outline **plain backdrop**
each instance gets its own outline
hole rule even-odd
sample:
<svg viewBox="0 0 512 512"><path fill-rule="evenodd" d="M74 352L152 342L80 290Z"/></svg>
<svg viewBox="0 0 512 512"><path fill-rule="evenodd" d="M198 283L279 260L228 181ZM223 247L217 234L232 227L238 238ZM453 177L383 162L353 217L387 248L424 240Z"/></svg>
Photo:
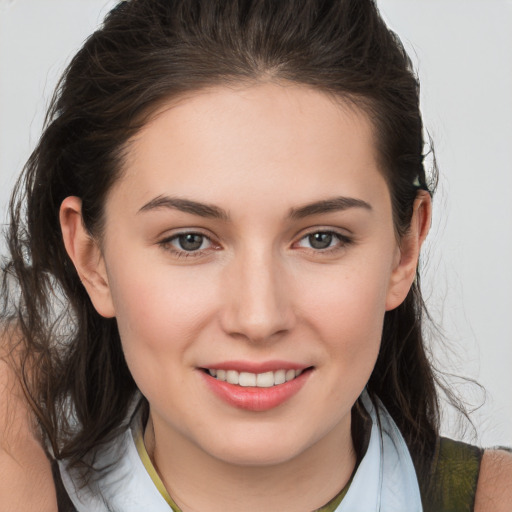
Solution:
<svg viewBox="0 0 512 512"><path fill-rule="evenodd" d="M379 0L378 4L386 20L402 39L418 70L422 87L422 106L425 124L434 141L441 177L434 203L434 222L423 258L425 296L437 328L433 331L431 343L440 368L453 375L447 377L449 385L474 407L484 399L478 388L456 376L461 375L476 379L487 389L485 404L472 415L482 445L512 445L512 157L512 0ZM40 135L45 108L57 80L65 65L87 36L91 33L114 2L106 0L0 0L0 222L5 222L9 190ZM471 432L461 429L447 409L442 431L458 438L472 439Z"/></svg>

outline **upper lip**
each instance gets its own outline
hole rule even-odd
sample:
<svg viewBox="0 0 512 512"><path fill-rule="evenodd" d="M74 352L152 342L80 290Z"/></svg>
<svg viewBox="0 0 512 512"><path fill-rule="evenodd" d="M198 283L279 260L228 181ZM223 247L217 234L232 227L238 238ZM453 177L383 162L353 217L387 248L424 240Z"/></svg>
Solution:
<svg viewBox="0 0 512 512"><path fill-rule="evenodd" d="M297 363L288 361L276 360L259 362L249 361L243 361L238 360L234 361L224 361L222 362L209 364L203 367L204 369L229 370L234 370L240 372L245 372L258 374L272 371L285 370L303 370L311 366L311 365Z"/></svg>

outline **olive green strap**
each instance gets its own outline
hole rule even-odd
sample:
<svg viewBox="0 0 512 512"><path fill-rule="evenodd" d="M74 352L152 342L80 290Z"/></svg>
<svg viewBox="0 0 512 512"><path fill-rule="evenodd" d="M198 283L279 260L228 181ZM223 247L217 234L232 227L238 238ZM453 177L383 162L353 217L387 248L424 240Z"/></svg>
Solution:
<svg viewBox="0 0 512 512"><path fill-rule="evenodd" d="M424 512L474 512L474 503L481 460L483 452L480 448L460 442L445 438L440 438L437 453L433 467L432 478L428 489L422 489L423 493L422 497Z"/></svg>
<svg viewBox="0 0 512 512"><path fill-rule="evenodd" d="M342 501L348 491L354 475L353 474L349 481L343 489L331 500L325 505L319 509L314 512L334 512Z"/></svg>

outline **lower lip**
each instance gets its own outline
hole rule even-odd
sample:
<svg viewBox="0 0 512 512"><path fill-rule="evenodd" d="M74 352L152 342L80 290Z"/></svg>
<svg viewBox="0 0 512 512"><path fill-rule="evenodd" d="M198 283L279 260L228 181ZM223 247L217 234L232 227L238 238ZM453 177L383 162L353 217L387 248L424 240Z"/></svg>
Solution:
<svg viewBox="0 0 512 512"><path fill-rule="evenodd" d="M306 382L311 373L311 369L307 369L293 380L269 388L251 387L244 387L219 380L213 377L208 373L200 370L206 383L215 395L230 405L240 409L257 412L266 411L277 407L284 403L297 394Z"/></svg>

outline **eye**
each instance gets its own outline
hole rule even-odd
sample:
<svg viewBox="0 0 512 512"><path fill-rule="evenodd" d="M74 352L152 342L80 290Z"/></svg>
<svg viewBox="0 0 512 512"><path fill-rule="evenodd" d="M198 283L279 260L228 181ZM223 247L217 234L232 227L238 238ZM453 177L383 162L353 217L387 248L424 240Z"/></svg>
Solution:
<svg viewBox="0 0 512 512"><path fill-rule="evenodd" d="M180 249L189 252L205 249L208 244L209 240L203 235L195 233L189 233L180 235L171 240L171 244Z"/></svg>
<svg viewBox="0 0 512 512"><path fill-rule="evenodd" d="M300 239L297 245L303 248L312 249L316 251L327 251L325 250L340 248L349 244L351 241L348 237L332 231L317 231L309 234Z"/></svg>
<svg viewBox="0 0 512 512"><path fill-rule="evenodd" d="M189 232L185 233L180 233L159 242L162 247L180 256L192 256L201 254L202 252L212 248L214 244L210 238L201 233Z"/></svg>

